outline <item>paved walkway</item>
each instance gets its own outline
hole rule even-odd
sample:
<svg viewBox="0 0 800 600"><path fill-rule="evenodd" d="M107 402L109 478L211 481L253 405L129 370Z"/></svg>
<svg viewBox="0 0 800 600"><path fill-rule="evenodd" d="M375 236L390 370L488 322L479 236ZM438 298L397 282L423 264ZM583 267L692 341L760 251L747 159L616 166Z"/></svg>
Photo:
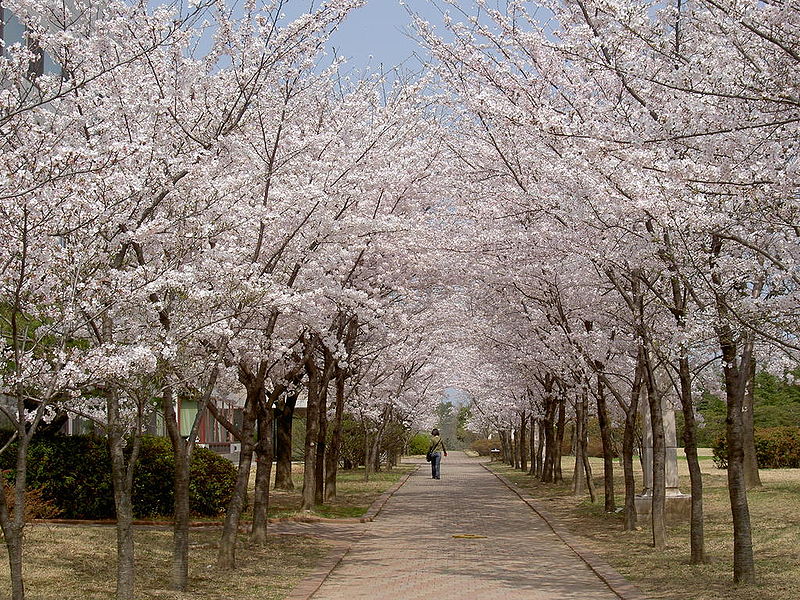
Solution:
<svg viewBox="0 0 800 600"><path fill-rule="evenodd" d="M396 492L337 567L313 596L313 600L619 600L617 596L552 531L526 504L476 461L452 451L442 464L442 480L431 480L429 467L426 463ZM485 536L480 538L456 537L462 535Z"/></svg>

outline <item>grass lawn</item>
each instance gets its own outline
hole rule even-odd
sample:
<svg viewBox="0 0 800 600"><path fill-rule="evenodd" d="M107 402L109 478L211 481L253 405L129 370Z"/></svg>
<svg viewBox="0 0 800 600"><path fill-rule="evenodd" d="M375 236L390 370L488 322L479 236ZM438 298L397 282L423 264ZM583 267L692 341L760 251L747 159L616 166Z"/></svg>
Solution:
<svg viewBox="0 0 800 600"><path fill-rule="evenodd" d="M405 474L414 468L409 465L401 465L388 471L383 471L371 474L369 481L364 481L364 469L339 470L337 480L337 497L333 502L315 507L313 514L326 518L357 518L363 516L374 501L385 491L397 482ZM270 493L270 517L298 516L301 503L301 495L303 475L303 465L298 463L292 466L292 477L295 488L291 491L272 489ZM254 485L254 475L251 479L251 492ZM250 518L248 513L244 518Z"/></svg>
<svg viewBox="0 0 800 600"><path fill-rule="evenodd" d="M593 505L587 498L573 498L568 480L562 485L543 484L503 464L494 463L492 467L526 490L575 535L579 536L587 547L603 558L637 586L648 598L670 600L786 600L800 597L800 469L761 470L762 488L748 493L756 564L757 584L753 586L734 586L732 582L732 526L725 471L717 469L711 460L701 461L704 483L705 537L709 563L701 566L689 565L689 523L670 527L667 552L658 553L652 548L648 523L642 523L639 532L622 532L622 515L610 515L603 512L602 459L591 459L599 501ZM622 467L615 461L615 488L618 507L623 504ZM682 491L689 491L688 471L685 460L678 460ZM570 480L574 461L571 457L565 457L563 467L564 476Z"/></svg>
<svg viewBox="0 0 800 600"><path fill-rule="evenodd" d="M169 531L139 530L136 534L136 599L201 600L268 600L284 598L326 552L327 546L318 540L296 536L272 536L265 547L253 546L243 537L237 550L237 571L219 571L214 567L219 536L218 530L195 530L191 531L190 570L190 591L183 594L168 590L173 535ZM85 526L50 526L36 524L26 528L25 571L26 596L34 600L106 600L114 597L116 578L116 537L114 528ZM0 597L10 597L8 565L4 556L0 569Z"/></svg>
<svg viewBox="0 0 800 600"><path fill-rule="evenodd" d="M246 535L242 535L237 552L237 570L220 572L215 567L220 531L218 527L191 530L190 571L190 591L182 594L168 590L172 547L172 531L140 528L136 532L137 600L156 598L172 600L267 600L284 598L328 550L324 541L308 537L288 535L270 536L267 547L250 545ZM24 574L27 597L36 600L106 600L114 596L116 580L116 533L113 527L31 524L25 529ZM339 472L336 500L330 504L317 507L313 513L326 518L361 517L378 497L414 467L406 465L389 472L374 473L366 483L363 469ZM271 517L296 515L299 511L303 472L302 465L293 465L293 480L297 489L291 491L271 490ZM10 596L8 564L4 553L0 565L0 598ZM249 519L251 515L245 512L242 519Z"/></svg>

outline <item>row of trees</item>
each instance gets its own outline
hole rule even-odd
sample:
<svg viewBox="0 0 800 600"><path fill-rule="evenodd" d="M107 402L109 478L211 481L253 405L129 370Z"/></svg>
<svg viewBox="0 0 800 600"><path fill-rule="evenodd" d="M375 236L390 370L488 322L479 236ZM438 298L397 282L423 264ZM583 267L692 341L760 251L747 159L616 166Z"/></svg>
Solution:
<svg viewBox="0 0 800 600"><path fill-rule="evenodd" d="M335 496L344 407L366 424L371 453L375 454L388 423L433 414L431 343L425 332L433 318L406 283L408 270L421 268L406 256L410 237L427 226L423 218L434 189L431 176L442 150L418 85L392 85L375 76L351 81L323 52L325 41L361 0L331 0L289 22L282 15L284 1L232 11L219 1L149 8L146 3L3 1L27 28L27 43L6 46L0 59L0 279L3 343L2 412L15 429L16 469L11 503L0 502L0 517L11 568L12 598L23 599L23 542L27 449L38 427L60 410L95 422L108 438L112 459L118 538L117 598L135 598L132 484L143 427L154 410L162 414L175 456L175 514L172 587L187 589L190 462L201 417L208 409L242 442L236 490L226 512L218 558L220 568L234 568L238 529L253 463L256 458L252 540L265 543L274 415L290 419L298 394L308 395L303 509ZM188 436L181 436L176 409L177 398L195 401L199 411ZM241 423L228 422L215 403L244 389ZM39 74L30 68L46 55L61 71Z"/></svg>
<svg viewBox="0 0 800 600"><path fill-rule="evenodd" d="M505 430L534 420L544 444L533 453L534 470L545 480L558 479L564 420L576 418L580 454L591 397L605 432L613 419L625 424L626 527L634 527L632 449L639 405L645 406L654 429L653 544L665 545L662 407L666 401L681 407L692 482L692 561L703 562L702 491L694 440L696 398L701 389L725 394L736 582L754 580L744 473L749 389L757 366L780 375L797 361L797 235L798 31L800 16L791 3L759 1L513 0L501 11L477 0L472 11L456 0L440 0L448 32L440 37L426 21L413 19L431 59L429 73L419 80L393 84L373 76L351 79L322 53L327 39L360 0L332 0L288 23L282 18L283 0L263 8L248 3L235 15L220 1L199 2L183 10L108 3L2 0L29 28L29 43L5 48L0 63L0 281L5 365L1 381L18 442L14 506L0 505L0 517L10 559L15 600L22 597L22 543L26 448L37 426L57 409L97 420L112 448L119 534L118 598L134 596L130 488L140 429L157 397L176 453L175 588L186 588L188 463L199 421L185 440L176 424L175 399L182 396L215 413L215 399L245 389L242 424L225 423L243 443L237 490L227 512L218 564L234 565L237 531L253 457L257 456L253 537L265 539L273 409L285 420L300 392L308 396L303 506L308 508L333 493L343 410L367 425L369 467L391 422L426 421L444 383L472 390L475 418ZM44 54L62 72L35 75ZM576 481L589 465L579 456Z"/></svg>
<svg viewBox="0 0 800 600"><path fill-rule="evenodd" d="M755 577L746 489L757 475L752 454L752 384L757 368L782 375L797 364L798 246L798 159L800 13L792 3L714 0L651 2L637 0L509 2L501 11L482 1L470 15L455 1L443 0L451 14L446 37L439 36L427 22L416 20L421 36L436 61L436 69L454 125L451 148L464 174L457 195L453 232L467 232L473 244L458 267L469 275L459 310L470 329L462 385L474 391L480 419L504 430L516 429L524 447L526 425L537 428L541 446L532 449L532 469L545 481L558 480L564 419L573 419L578 433L576 486L590 474L584 452L589 404L596 406L606 457L606 509L614 509L609 422L624 423L625 528L635 527L633 455L637 417L643 407L653 425L653 539L656 549L665 547L663 410L667 404L682 409L692 495L691 562L704 562L702 487L695 440L695 408L701 389L724 395L727 407L728 478L734 537L734 581L751 583Z"/></svg>

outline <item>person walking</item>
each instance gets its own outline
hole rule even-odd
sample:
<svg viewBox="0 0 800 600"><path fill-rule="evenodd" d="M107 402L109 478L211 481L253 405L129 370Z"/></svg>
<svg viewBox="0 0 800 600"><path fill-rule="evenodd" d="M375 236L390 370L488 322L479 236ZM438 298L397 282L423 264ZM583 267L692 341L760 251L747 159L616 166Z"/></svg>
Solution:
<svg viewBox="0 0 800 600"><path fill-rule="evenodd" d="M443 453L446 458L447 454L446 449L443 441L440 436L439 430L435 427L431 432L432 436L428 452L432 455L431 465L432 469L432 479L440 479L440 467Z"/></svg>

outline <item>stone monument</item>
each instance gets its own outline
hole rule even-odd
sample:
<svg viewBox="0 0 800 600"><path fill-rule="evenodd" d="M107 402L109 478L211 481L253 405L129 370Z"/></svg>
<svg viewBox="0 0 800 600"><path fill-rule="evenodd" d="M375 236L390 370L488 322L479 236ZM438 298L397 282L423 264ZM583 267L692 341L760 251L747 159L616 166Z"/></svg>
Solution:
<svg viewBox="0 0 800 600"><path fill-rule="evenodd" d="M666 487L665 516L667 523L674 523L689 520L691 512L691 496L680 491L679 486L677 459L678 446L676 436L675 413L665 400L662 403L662 409L665 437L665 483ZM640 407L642 417L643 439L642 458L643 478L644 488L641 494L636 495L635 504L638 521L643 522L650 519L652 506L653 480L653 438L649 407L646 402L641 402Z"/></svg>

